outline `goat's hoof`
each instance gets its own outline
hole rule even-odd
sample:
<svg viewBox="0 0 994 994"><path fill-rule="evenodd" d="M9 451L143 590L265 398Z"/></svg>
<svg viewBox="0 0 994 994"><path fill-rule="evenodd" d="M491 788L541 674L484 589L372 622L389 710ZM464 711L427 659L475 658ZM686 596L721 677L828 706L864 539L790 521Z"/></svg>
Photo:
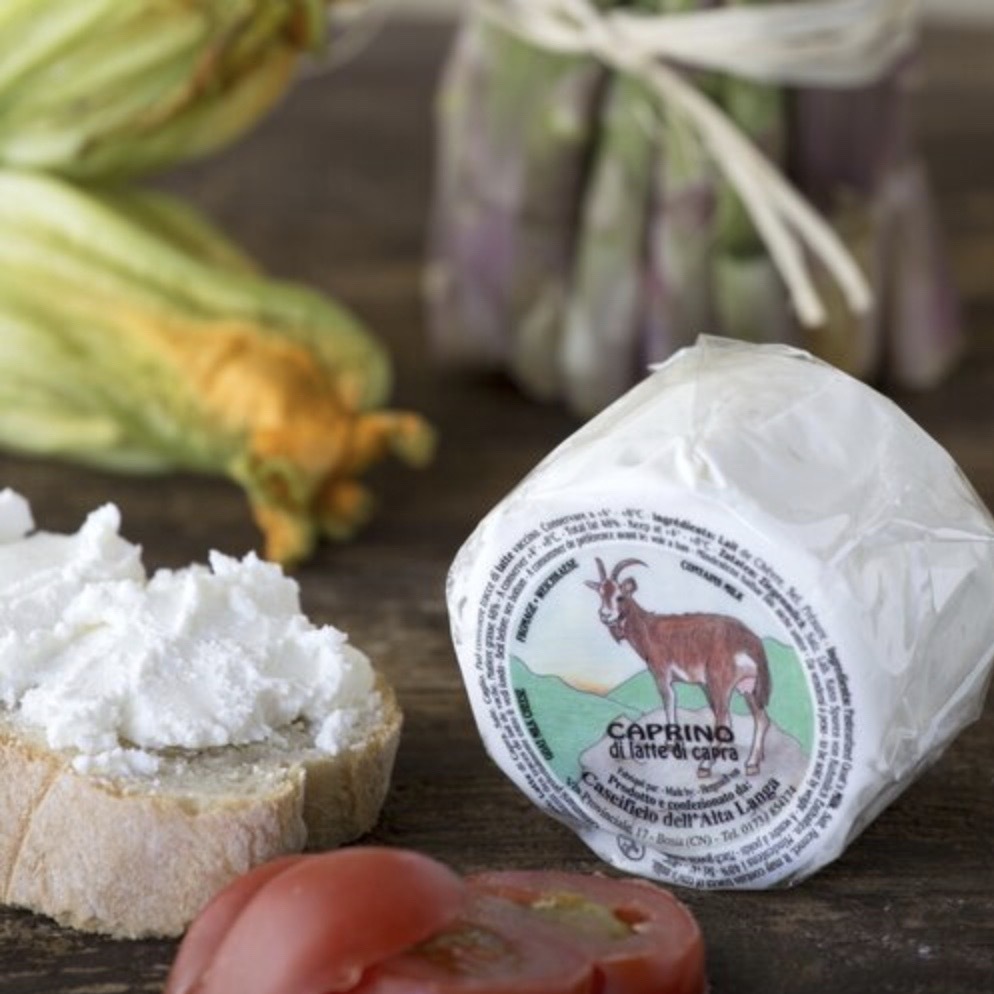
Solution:
<svg viewBox="0 0 994 994"><path fill-rule="evenodd" d="M758 775L760 771L760 767L758 763L753 764L746 764L746 776L754 776Z"/></svg>

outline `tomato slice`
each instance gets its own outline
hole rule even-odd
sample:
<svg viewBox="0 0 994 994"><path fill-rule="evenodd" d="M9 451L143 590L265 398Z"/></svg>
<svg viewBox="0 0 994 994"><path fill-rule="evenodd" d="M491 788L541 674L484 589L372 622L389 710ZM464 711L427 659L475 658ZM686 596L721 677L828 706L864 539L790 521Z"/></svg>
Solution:
<svg viewBox="0 0 994 994"><path fill-rule="evenodd" d="M703 938L691 912L666 890L642 880L620 880L602 876L549 871L508 871L477 874L467 879L475 893L498 896L531 910L535 916L555 925L589 953L595 962L597 994L701 994L706 988Z"/></svg>
<svg viewBox="0 0 994 994"><path fill-rule="evenodd" d="M425 939L447 926L466 905L467 886L455 873L437 861L410 851L368 847L347 849L301 858L264 879L231 918L225 933L219 913L216 927L195 923L184 942L176 965L184 964L179 981L187 985L168 990L168 994L326 994L352 989L369 966ZM191 982L194 966L201 967L200 977ZM214 942L213 955L207 947L208 939Z"/></svg>
<svg viewBox="0 0 994 994"><path fill-rule="evenodd" d="M483 895L476 898L458 919L432 938L371 968L353 994L593 994L593 965L590 957L558 930L510 901Z"/></svg>
<svg viewBox="0 0 994 994"><path fill-rule="evenodd" d="M211 960L219 943L247 904L263 886L273 878L304 858L298 855L279 858L261 865L238 878L214 897L205 907L188 930L169 974L164 994L191 994Z"/></svg>

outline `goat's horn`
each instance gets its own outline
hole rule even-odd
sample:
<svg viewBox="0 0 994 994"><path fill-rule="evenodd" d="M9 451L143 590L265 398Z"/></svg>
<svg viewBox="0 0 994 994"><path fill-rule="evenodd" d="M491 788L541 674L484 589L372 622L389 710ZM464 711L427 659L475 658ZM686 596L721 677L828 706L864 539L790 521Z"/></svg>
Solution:
<svg viewBox="0 0 994 994"><path fill-rule="evenodd" d="M617 581L622 570L629 566L635 565L648 566L643 561L633 558L629 558L623 560L616 564L611 574L612 581Z"/></svg>
<svg viewBox="0 0 994 994"><path fill-rule="evenodd" d="M595 561L597 565L599 572L600 576L599 578L602 583L607 579L607 573L606 568L601 558L596 558Z"/></svg>

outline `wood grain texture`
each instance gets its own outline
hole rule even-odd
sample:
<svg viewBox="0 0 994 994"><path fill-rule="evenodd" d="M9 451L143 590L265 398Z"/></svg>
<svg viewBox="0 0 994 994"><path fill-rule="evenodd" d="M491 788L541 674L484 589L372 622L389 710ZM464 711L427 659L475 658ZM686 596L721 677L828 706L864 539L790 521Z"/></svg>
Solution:
<svg viewBox="0 0 994 994"><path fill-rule="evenodd" d="M312 616L342 626L375 658L397 687L407 720L391 795L373 840L423 849L463 869L537 866L596 869L599 862L565 829L539 814L488 761L473 726L449 642L442 587L451 556L479 518L547 451L577 425L564 413L528 403L500 377L468 378L434 371L426 360L419 296L420 266L430 182L430 98L447 37L439 26L398 24L352 67L307 81L263 128L225 156L172 175L167 184L203 205L274 272L319 286L343 299L380 331L398 358L397 403L422 410L438 425L444 442L434 468L419 474L390 466L374 474L383 506L376 520L352 546L325 549L298 574ZM773 893L686 894L706 930L714 994L925 994L977 994L994 989L994 713L989 709L940 762L874 823L837 863L797 889ZM971 354L953 379L937 393L896 398L952 452L989 504L994 505L994 235L994 65L989 34L945 34L927 41L929 78L919 104L923 132L966 297L971 335ZM128 535L144 544L150 566L174 566L205 557L211 547L242 554L257 541L240 494L225 482L199 478L129 479L24 460L0 457L0 481L27 494L46 528L75 528L87 510L111 498L122 506ZM159 991L175 946L169 943L117 943L74 934L24 912L0 911L0 993L7 994L109 994Z"/></svg>

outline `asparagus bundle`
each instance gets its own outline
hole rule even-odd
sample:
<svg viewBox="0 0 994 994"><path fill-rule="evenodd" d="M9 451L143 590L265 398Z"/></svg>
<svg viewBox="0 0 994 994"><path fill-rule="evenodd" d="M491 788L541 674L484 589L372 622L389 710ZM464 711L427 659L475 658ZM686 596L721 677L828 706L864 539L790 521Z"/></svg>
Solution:
<svg viewBox="0 0 994 994"><path fill-rule="evenodd" d="M441 357L506 365L527 391L564 400L579 413L592 414L638 379L647 362L662 359L703 332L803 344L858 376L889 376L904 385L928 385L948 369L960 343L955 303L923 172L914 154L901 67L873 88L794 90L729 77L695 74L694 82L821 210L877 290L875 308L856 315L819 261L810 260L827 318L815 330L800 327L774 263L735 191L692 127L635 77L591 65L590 59L553 53L495 26L485 9L470 14L446 78L434 220L436 254L430 296L435 341ZM562 136L543 115L561 73L584 74L575 141L566 153ZM763 5L770 0L629 0L649 16L722 6ZM530 96L521 85L520 66L527 65ZM501 44L481 45L484 37L499 38Z"/></svg>
<svg viewBox="0 0 994 994"><path fill-rule="evenodd" d="M56 172L75 178L102 179L136 175L218 149L242 133L268 111L287 88L300 55L320 48L325 38L327 0L62 0L5 0L0 6L0 164Z"/></svg>
<svg viewBox="0 0 994 994"><path fill-rule="evenodd" d="M318 294L263 278L240 252L192 210L163 195L138 192L88 193L51 178L0 170L0 444L17 451L59 457L125 472L159 472L176 469L225 474L245 487L270 558L289 563L308 554L319 536L348 537L369 513L370 496L356 478L388 451L418 465L430 455L432 435L416 415L377 410L389 391L390 371L386 354L346 312Z"/></svg>

